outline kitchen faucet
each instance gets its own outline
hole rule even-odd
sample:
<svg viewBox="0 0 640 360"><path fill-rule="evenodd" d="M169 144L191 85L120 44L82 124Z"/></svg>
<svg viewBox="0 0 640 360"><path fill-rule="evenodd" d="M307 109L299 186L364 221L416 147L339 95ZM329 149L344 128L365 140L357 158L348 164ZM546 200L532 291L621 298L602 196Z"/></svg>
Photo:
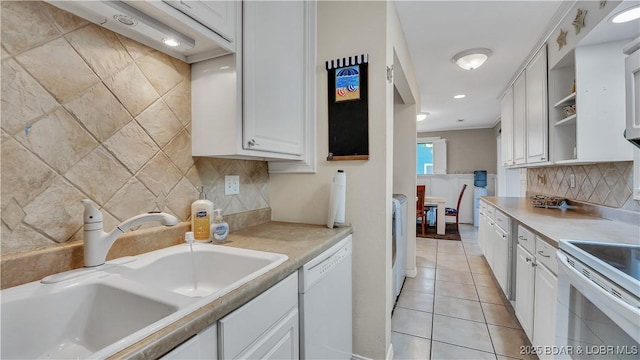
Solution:
<svg viewBox="0 0 640 360"><path fill-rule="evenodd" d="M101 212L93 201L89 199L83 199L84 213L83 217L84 221L83 242L84 240L84 267L93 267L101 265L105 263L107 253L119 235L132 228L146 222L157 221L166 226L174 226L180 221L173 215L161 212L140 214L124 221L109 233L103 232L103 216Z"/></svg>

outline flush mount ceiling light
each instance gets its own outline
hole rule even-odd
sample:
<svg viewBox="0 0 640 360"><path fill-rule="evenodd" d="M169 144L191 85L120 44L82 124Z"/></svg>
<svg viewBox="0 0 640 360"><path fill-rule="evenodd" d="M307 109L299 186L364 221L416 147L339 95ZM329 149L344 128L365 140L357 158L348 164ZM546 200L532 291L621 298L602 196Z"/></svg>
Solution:
<svg viewBox="0 0 640 360"><path fill-rule="evenodd" d="M619 23L623 23L635 20L640 18L640 5L637 5L630 8L624 10L614 15L610 18L610 22L618 24Z"/></svg>
<svg viewBox="0 0 640 360"><path fill-rule="evenodd" d="M426 113L422 113L417 115L417 121L422 121L426 119L426 118L429 114L427 111Z"/></svg>
<svg viewBox="0 0 640 360"><path fill-rule="evenodd" d="M473 70L481 66L488 58L492 54L491 50L484 48L477 48L463 51L457 54L453 57L452 61L461 68L467 70Z"/></svg>
<svg viewBox="0 0 640 360"><path fill-rule="evenodd" d="M454 99L461 99L466 97L466 95L464 94L457 94L459 95L454 95Z"/></svg>

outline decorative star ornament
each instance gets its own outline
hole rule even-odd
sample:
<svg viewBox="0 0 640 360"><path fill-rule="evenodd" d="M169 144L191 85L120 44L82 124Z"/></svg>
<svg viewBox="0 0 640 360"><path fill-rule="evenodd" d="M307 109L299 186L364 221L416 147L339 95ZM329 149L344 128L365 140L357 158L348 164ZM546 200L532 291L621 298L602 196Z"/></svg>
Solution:
<svg viewBox="0 0 640 360"><path fill-rule="evenodd" d="M567 39L566 39L568 32L567 30L560 29L560 33L557 38L556 41L559 47L558 50L562 49L563 46L567 45Z"/></svg>
<svg viewBox="0 0 640 360"><path fill-rule="evenodd" d="M584 27L584 22L587 11L587 10L578 9L577 12L576 16L572 24L575 28L576 34L579 34L580 30Z"/></svg>
<svg viewBox="0 0 640 360"><path fill-rule="evenodd" d="M600 2L600 9L603 9L605 6L607 1L605 0L601 1Z"/></svg>

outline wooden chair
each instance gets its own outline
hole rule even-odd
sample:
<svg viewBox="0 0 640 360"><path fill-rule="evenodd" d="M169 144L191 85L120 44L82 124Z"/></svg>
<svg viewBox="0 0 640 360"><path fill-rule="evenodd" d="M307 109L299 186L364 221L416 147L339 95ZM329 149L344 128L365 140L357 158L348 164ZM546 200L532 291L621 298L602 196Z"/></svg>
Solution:
<svg viewBox="0 0 640 360"><path fill-rule="evenodd" d="M445 219L447 215L448 216L455 217L456 228L457 226L458 228L459 216L459 211L461 204L462 199L467 186L467 184L464 184L460 192L459 197L456 208L445 208Z"/></svg>
<svg viewBox="0 0 640 360"><path fill-rule="evenodd" d="M416 221L419 217L421 220L421 227L422 235L425 235L426 215L424 209L424 205L426 189L426 185L417 185L417 189L416 212Z"/></svg>

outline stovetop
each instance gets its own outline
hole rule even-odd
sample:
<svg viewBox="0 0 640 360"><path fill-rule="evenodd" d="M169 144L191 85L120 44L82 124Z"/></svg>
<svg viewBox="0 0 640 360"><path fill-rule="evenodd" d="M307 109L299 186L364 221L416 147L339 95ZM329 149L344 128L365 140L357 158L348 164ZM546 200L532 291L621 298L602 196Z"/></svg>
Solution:
<svg viewBox="0 0 640 360"><path fill-rule="evenodd" d="M640 245L615 244L573 240L560 240L560 249L571 255L581 262L595 270L616 284L637 295L640 293Z"/></svg>

